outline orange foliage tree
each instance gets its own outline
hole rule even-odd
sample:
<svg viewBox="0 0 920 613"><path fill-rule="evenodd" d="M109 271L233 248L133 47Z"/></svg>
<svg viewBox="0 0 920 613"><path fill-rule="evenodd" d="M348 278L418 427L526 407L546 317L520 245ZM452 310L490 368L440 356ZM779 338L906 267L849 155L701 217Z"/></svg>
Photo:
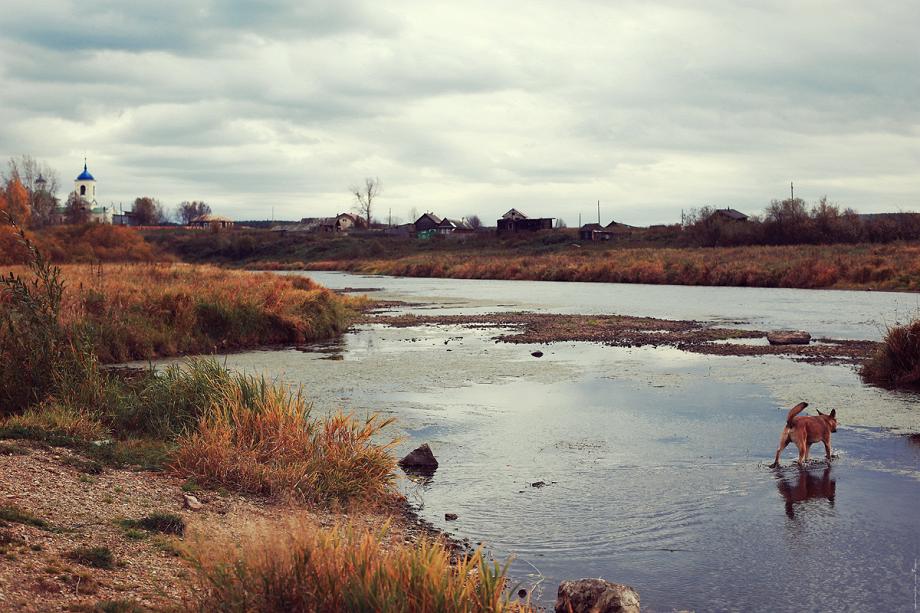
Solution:
<svg viewBox="0 0 920 613"><path fill-rule="evenodd" d="M23 227L27 227L31 214L30 200L28 192L18 177L13 177L6 184L0 195L0 209L5 210L17 224Z"/></svg>

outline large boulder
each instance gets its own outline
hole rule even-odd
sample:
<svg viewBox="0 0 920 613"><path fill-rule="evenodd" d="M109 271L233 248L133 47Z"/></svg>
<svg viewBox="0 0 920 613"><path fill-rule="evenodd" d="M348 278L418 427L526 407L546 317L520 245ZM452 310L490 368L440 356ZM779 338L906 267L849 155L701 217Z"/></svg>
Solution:
<svg viewBox="0 0 920 613"><path fill-rule="evenodd" d="M581 579L570 581L564 581L559 585L555 607L555 613L640 613L640 603L639 594L632 588L625 585L612 583L599 579Z"/></svg>
<svg viewBox="0 0 920 613"><path fill-rule="evenodd" d="M809 344L811 340L811 336L808 332L800 331L782 330L784 331L775 331L767 333L767 340L772 345L805 345Z"/></svg>
<svg viewBox="0 0 920 613"><path fill-rule="evenodd" d="M408 454L397 463L404 469L427 470L435 470L438 466L438 462L427 443L426 442Z"/></svg>

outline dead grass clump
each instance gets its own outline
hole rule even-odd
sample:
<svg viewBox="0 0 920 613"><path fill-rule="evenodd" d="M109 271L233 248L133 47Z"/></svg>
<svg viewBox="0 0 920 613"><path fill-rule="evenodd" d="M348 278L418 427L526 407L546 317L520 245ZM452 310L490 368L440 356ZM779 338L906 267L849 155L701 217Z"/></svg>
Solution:
<svg viewBox="0 0 920 613"><path fill-rule="evenodd" d="M381 535L347 526L321 530L300 522L279 529L255 528L239 547L200 539L191 546L191 555L203 587L198 607L202 611L324 612L329 611L421 612L532 611L529 604L511 602L506 587L505 569L487 562L480 551L452 565L449 550L437 542L423 541L417 545L395 544L383 545Z"/></svg>
<svg viewBox="0 0 920 613"><path fill-rule="evenodd" d="M44 520L36 516L31 513L13 505L4 504L0 506L0 525L4 525L4 522L18 523L44 529L49 528L49 524Z"/></svg>
<svg viewBox="0 0 920 613"><path fill-rule="evenodd" d="M889 329L883 342L873 357L863 365L860 373L864 380L877 385L890 388L903 387L920 388L920 318L907 325L893 327Z"/></svg>
<svg viewBox="0 0 920 613"><path fill-rule="evenodd" d="M175 471L203 486L226 487L239 491L272 496L290 496L306 502L334 502L350 503L390 497L393 491L395 460L388 452L394 443L379 445L372 439L393 420L381 420L375 414L363 420L342 413L319 419L311 417L309 404L299 395L280 385L267 384L263 379L236 374L233 382L219 390L219 395L199 421L197 428L180 436L172 465Z"/></svg>
<svg viewBox="0 0 920 613"><path fill-rule="evenodd" d="M155 513L138 520L124 520L120 522L122 527L128 529L142 529L151 532L181 536L184 534L186 527L185 521L178 515L170 513Z"/></svg>

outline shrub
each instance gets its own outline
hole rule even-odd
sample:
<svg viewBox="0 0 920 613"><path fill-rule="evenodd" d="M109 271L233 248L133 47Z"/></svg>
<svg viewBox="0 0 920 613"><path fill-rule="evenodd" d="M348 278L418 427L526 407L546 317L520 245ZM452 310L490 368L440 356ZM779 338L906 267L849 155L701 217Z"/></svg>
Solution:
<svg viewBox="0 0 920 613"><path fill-rule="evenodd" d="M861 375L868 382L888 388L903 387L920 388L920 318L907 325L890 327L884 340L876 353L862 366Z"/></svg>
<svg viewBox="0 0 920 613"><path fill-rule="evenodd" d="M335 611L416 612L532 611L529 604L511 602L505 587L505 568L487 563L480 551L452 565L450 552L438 542L424 541L415 546L403 544L384 546L379 535L345 526L321 531L301 522L279 530L257 529L240 548L198 540L192 547L191 555L203 587L198 610L229 612Z"/></svg>

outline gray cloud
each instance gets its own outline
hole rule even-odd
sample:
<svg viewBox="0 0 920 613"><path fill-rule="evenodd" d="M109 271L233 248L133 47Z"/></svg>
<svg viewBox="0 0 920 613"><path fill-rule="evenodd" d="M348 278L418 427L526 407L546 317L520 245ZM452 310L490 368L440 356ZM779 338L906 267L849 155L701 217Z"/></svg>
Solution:
<svg viewBox="0 0 920 613"><path fill-rule="evenodd" d="M598 198L609 216L633 223L675 222L683 209L710 203L756 212L795 181L803 198L823 196L865 211L920 208L920 109L920 49L914 41L920 6L892 2L870 7L854 0L811 6L782 1L751 3L720 1L694 7L682 2L466 3L462 4L339 2L123 2L44 0L10 11L0 38L0 152L33 154L54 164L65 178L78 173L84 151L97 178L102 199L127 202L144 193L171 203L201 197L222 212L239 217L299 217L332 213L348 205L347 186L371 174L385 183L380 205L403 217L410 208L493 218L511 206L576 223L579 211L590 217Z"/></svg>

